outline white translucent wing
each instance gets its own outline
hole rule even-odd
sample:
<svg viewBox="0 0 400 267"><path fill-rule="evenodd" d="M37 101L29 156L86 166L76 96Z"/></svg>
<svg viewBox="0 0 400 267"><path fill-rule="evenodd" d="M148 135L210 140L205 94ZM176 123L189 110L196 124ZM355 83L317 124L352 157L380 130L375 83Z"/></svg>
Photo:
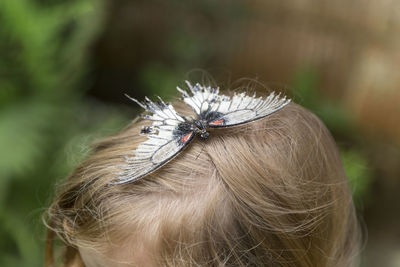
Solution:
<svg viewBox="0 0 400 267"><path fill-rule="evenodd" d="M122 167L122 171L118 176L111 184L121 184L135 181L159 168L172 159L194 138L194 133L190 128L191 124L175 111L172 105L164 103L161 99L158 103L153 102L146 97L145 103L139 103L136 99L130 98L152 114L144 116L144 118L153 121L152 126L147 126L143 127L141 133L147 135L148 139L139 145L132 156L127 156L125 159L127 164Z"/></svg>
<svg viewBox="0 0 400 267"><path fill-rule="evenodd" d="M186 82L190 90L192 95L190 95L185 91L179 88L177 88L182 94L185 103L192 107L197 115L199 120L206 120L210 128L233 126L253 121L267 116L281 109L285 106L290 103L290 99L277 95L273 92L266 98L251 96L246 95L246 93L236 94L232 97L224 95L219 95L219 88L204 87L197 83L194 87L188 82Z"/></svg>
<svg viewBox="0 0 400 267"><path fill-rule="evenodd" d="M213 88L209 86L208 87L202 86L197 83L194 87L187 80L186 83L190 90L192 95L189 95L186 91L181 89L178 86L177 89L182 95L184 102L189 105L198 116L203 113L208 111L211 109L215 109L216 105L222 98L227 96L219 95L219 88Z"/></svg>

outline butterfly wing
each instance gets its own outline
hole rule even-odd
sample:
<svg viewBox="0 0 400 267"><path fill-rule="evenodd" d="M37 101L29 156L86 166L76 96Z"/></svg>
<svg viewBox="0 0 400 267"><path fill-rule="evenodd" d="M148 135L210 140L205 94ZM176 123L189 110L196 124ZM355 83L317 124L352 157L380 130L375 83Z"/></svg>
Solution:
<svg viewBox="0 0 400 267"><path fill-rule="evenodd" d="M153 115L145 115L144 119L153 121L152 125L143 127L141 133L147 135L148 139L139 145L132 156L127 156L125 159L127 164L122 167L122 171L111 184L121 184L135 181L156 170L172 159L182 150L188 145L195 135L192 128L192 124L174 110L172 105L164 103L161 99L158 103L153 102L147 98L144 103L139 102L135 99L128 97Z"/></svg>
<svg viewBox="0 0 400 267"><path fill-rule="evenodd" d="M281 109L285 106L290 103L290 99L277 95L273 92L266 98L251 96L246 95L246 93L236 94L231 97L219 94L219 88L204 87L199 84L193 86L188 82L186 82L190 90L192 95L190 95L185 91L179 88L177 88L182 94L184 102L191 106L194 111L197 115L199 120L206 120L209 128L225 127L238 125L256 120L267 116Z"/></svg>

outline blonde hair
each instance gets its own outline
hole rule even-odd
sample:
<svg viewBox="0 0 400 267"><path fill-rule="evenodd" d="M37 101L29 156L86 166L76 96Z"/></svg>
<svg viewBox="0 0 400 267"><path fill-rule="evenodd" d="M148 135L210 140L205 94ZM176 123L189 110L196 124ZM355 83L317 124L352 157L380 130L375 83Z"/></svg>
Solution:
<svg viewBox="0 0 400 267"><path fill-rule="evenodd" d="M266 118L236 127L213 130L207 140L196 139L177 157L159 170L134 183L119 185L108 184L118 171L118 166L124 163L124 156L129 154L146 138L138 134L142 125L149 124L141 121L133 123L120 133L95 145L92 155L76 169L60 188L57 196L47 212L47 222L49 233L46 257L47 266L53 266L53 238L54 232L64 242L66 249L64 266L83 266L76 248L86 247L104 251L112 244L134 240L141 242L152 251L154 264L163 266L353 266L359 247L359 230L351 195L337 148L328 130L316 116L298 105L291 103L280 111ZM178 103L177 110L185 114L188 110Z"/></svg>

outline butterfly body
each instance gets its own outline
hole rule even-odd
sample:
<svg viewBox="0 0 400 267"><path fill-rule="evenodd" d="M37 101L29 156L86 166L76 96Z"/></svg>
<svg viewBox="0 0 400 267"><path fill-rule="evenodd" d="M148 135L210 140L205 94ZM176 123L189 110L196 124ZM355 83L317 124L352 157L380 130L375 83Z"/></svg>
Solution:
<svg viewBox="0 0 400 267"><path fill-rule="evenodd" d="M192 135L198 135L203 139L207 139L209 135L204 121L194 120L190 121L186 121L181 123L177 125L176 130L174 130L173 134L175 137L179 137L179 141L182 143L186 143L189 140Z"/></svg>
<svg viewBox="0 0 400 267"><path fill-rule="evenodd" d="M202 139L207 139L209 135L209 133L207 131L207 121L203 120L193 120L192 122L195 128L195 133L199 135Z"/></svg>
<svg viewBox="0 0 400 267"><path fill-rule="evenodd" d="M140 102L135 99L128 97L146 110L149 114L143 116L143 119L153 121L152 125L143 127L140 133L148 137L148 139L139 145L132 155L126 156L125 160L126 164L121 167L122 171L118 176L111 184L121 184L135 181L158 169L178 155L191 141L197 135L206 140L210 134L206 129L213 128L221 128L239 125L263 118L281 109L285 106L290 103L290 99L276 95L272 92L269 96L265 98L245 95L247 93L235 94L231 97L219 94L219 88L204 87L199 84L193 86L188 82L186 82L191 92L191 95L179 88L177 88L182 95L183 101L192 108L196 116L195 118L183 116L176 112L172 105L161 100L154 102L146 97L144 103Z"/></svg>

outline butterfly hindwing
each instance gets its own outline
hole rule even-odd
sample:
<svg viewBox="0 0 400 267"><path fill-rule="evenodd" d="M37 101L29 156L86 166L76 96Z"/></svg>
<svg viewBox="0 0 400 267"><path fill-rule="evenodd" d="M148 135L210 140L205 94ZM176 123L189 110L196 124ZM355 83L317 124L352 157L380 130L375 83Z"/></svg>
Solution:
<svg viewBox="0 0 400 267"><path fill-rule="evenodd" d="M131 98L134 101L144 108L144 109L153 114L144 116L145 119L153 121L152 125L143 127L140 134L146 135L148 139L139 145L132 156L125 157L126 165L122 167L122 171L111 184L121 184L134 181L156 170L172 159L183 149L188 145L195 135L191 127L191 123L175 111L172 105L164 103L161 99L158 103L153 102L147 98L145 102L141 103L136 100Z"/></svg>
<svg viewBox="0 0 400 267"><path fill-rule="evenodd" d="M207 87L197 84L193 86L188 82L186 82L192 94L191 96L186 92L178 88L178 90L182 93L184 102L191 106L199 120L206 120L209 128L214 128L232 126L238 125L256 120L267 116L279 110L290 103L290 99L276 95L273 91L267 98L246 95L246 93L236 94L231 97L218 94L220 89L216 88Z"/></svg>

